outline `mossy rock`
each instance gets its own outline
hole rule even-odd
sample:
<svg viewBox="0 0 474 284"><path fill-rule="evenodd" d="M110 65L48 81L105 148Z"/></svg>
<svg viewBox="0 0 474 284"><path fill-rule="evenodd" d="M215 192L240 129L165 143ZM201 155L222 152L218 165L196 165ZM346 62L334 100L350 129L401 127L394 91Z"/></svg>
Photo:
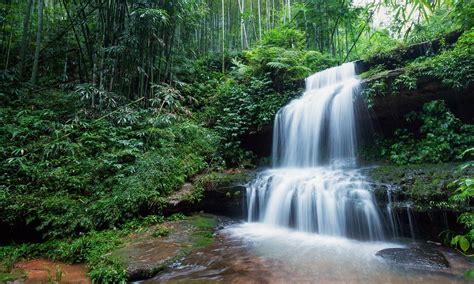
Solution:
<svg viewBox="0 0 474 284"><path fill-rule="evenodd" d="M460 170L460 163L448 163L444 164L406 165L405 166L393 165L383 165L363 171L373 183L373 188L378 200L385 197L387 190L393 190L392 194L396 196L398 201L408 201L412 203L414 208L419 211L442 209L454 209L452 208L447 208L448 204L446 202L454 189L450 187L450 183L457 179L468 175L472 175L474 171L469 169Z"/></svg>
<svg viewBox="0 0 474 284"><path fill-rule="evenodd" d="M254 172L246 170L233 170L224 172L213 172L197 176L192 182L186 183L183 187L168 198L168 204L165 210L165 214L171 214L181 212L186 213L203 211L209 213L228 216L232 216L236 217L241 214L241 209L243 205L243 193L246 184L254 178Z"/></svg>

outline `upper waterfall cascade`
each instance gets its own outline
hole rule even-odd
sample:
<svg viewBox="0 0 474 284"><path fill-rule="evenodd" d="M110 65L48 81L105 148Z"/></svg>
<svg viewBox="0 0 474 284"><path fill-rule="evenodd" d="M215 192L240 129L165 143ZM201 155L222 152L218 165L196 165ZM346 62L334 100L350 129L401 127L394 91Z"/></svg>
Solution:
<svg viewBox="0 0 474 284"><path fill-rule="evenodd" d="M373 195L368 189L368 183L354 168L356 161L356 128L353 98L359 89L360 82L356 74L354 62L345 64L319 72L306 79L306 90L300 98L294 100L280 110L275 117L273 143L273 169L262 172L247 188L248 221L257 221L279 226L290 227L307 232L316 232L321 234L373 240L379 240L384 238L383 228Z"/></svg>
<svg viewBox="0 0 474 284"><path fill-rule="evenodd" d="M359 80L356 75L354 63L347 63L338 67L330 68L306 78L306 91L299 99L295 99L277 113L274 124L273 149L273 167L312 167L320 165L325 162L336 163L355 163L356 142L355 121L353 102L353 94L359 90Z"/></svg>

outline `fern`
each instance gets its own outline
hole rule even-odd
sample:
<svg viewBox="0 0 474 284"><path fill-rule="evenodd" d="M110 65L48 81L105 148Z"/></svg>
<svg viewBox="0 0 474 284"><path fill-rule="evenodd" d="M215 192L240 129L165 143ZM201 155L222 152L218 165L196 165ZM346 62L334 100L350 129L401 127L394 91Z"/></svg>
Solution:
<svg viewBox="0 0 474 284"><path fill-rule="evenodd" d="M290 67L290 65L280 62L269 62L268 61L267 66L275 69L289 69Z"/></svg>

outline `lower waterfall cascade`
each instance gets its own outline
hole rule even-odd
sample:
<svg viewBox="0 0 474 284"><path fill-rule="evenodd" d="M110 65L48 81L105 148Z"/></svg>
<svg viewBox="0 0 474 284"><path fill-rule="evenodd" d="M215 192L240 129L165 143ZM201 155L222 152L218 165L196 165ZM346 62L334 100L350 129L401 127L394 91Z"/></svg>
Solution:
<svg viewBox="0 0 474 284"><path fill-rule="evenodd" d="M384 232L379 210L365 177L356 170L356 150L357 144L356 120L353 99L359 90L360 82L356 74L355 64L351 62L316 73L306 79L306 90L300 98L294 100L278 111L275 118L273 140L273 168L260 173L254 181L247 186L247 206L249 222L260 222L270 225L293 228L299 231L318 234L370 240L384 240Z"/></svg>

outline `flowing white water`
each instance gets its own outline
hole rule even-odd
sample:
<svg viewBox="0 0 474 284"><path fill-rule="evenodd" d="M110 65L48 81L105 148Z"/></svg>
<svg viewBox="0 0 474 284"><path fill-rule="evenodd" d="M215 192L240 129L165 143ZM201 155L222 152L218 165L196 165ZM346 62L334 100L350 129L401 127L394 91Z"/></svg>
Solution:
<svg viewBox="0 0 474 284"><path fill-rule="evenodd" d="M293 101L278 112L275 119L273 142L273 155L274 167L315 167L329 162L333 164L338 163L351 164L355 162L356 141L354 108L353 103L353 94L359 90L359 81L355 72L355 67L353 63L347 63L338 67L331 68L315 74L306 79L306 90L302 97Z"/></svg>
<svg viewBox="0 0 474 284"><path fill-rule="evenodd" d="M347 63L337 67L331 68L306 78L306 91L299 99L295 99L277 113L274 126L273 149L273 169L260 173L256 180L247 187L248 220L261 222L271 225L295 228L300 231L315 232L320 234L374 240L384 239L383 229L374 199L363 176L353 169L356 162L356 121L353 103L353 97L360 87L353 63Z"/></svg>

